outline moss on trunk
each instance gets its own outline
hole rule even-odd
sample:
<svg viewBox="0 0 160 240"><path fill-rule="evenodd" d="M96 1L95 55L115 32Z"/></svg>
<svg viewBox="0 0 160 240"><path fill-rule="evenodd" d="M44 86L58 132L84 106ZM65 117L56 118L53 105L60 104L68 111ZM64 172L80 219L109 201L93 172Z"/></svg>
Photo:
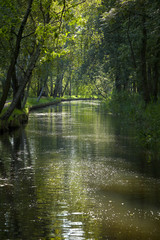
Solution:
<svg viewBox="0 0 160 240"><path fill-rule="evenodd" d="M15 109L11 115L8 120L0 120L0 134L6 132L6 131L10 131L14 129L18 128L23 124L24 124L28 122L28 110L26 109L23 110ZM2 113L3 114L7 109L8 108L5 108Z"/></svg>

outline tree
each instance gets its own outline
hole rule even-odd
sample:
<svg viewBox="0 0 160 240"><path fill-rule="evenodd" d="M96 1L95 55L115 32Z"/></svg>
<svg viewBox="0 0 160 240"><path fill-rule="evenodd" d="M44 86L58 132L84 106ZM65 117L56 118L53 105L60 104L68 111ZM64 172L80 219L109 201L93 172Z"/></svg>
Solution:
<svg viewBox="0 0 160 240"><path fill-rule="evenodd" d="M12 58L11 57L11 62L8 69L6 79L3 94L0 103L0 112L1 112L3 108L7 98L9 89L10 87L11 80L13 73L15 76L15 66L17 62L17 59L19 55L21 42L22 40L22 35L24 31L25 26L27 22L27 20L31 11L31 7L32 7L33 0L29 0L28 3L28 8L27 8L24 16L18 31L18 34L16 36L16 41Z"/></svg>
<svg viewBox="0 0 160 240"><path fill-rule="evenodd" d="M158 19L158 15L159 8L158 1L156 0L152 2L150 0L144 1L145 0L138 1L127 0L123 1L110 1L102 4L102 30L104 34L104 52L107 52L108 56L107 66L113 69L116 90L120 91L127 88L131 91L138 91L143 97L146 104L150 102L153 97L156 102L157 99L159 79L159 74L157 66L159 66L159 50L158 44L159 40L158 33L160 27L160 23Z"/></svg>
<svg viewBox="0 0 160 240"><path fill-rule="evenodd" d="M58 51L58 55L62 53L63 55L63 49L59 46L63 46L67 39L65 27L66 23L70 21L73 17L72 13L72 9L86 1L51 1L53 0L48 1L42 0L38 1L28 0L28 6L25 11L25 13L21 22L19 28L18 27L19 23L17 20L15 29L18 28L18 33L14 30L11 36L15 37L15 43L14 50L10 65L8 70L4 89L2 98L0 104L0 111L2 110L7 97L10 86L11 80L12 78L14 85L14 89L16 89L17 84L15 84L16 76L16 69L20 68L22 73L21 74L21 80L18 86L12 102L9 108L3 115L0 119L7 119L13 111L21 97L26 86L29 82L32 75L32 72L41 53L42 61L45 61L45 57L47 60L48 55L55 59L56 55L56 47Z"/></svg>

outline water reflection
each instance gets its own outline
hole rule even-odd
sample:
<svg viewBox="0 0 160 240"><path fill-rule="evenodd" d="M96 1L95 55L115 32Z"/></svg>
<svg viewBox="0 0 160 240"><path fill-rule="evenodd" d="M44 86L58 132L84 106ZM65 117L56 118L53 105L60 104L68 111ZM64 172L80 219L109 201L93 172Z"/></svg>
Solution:
<svg viewBox="0 0 160 240"><path fill-rule="evenodd" d="M36 201L34 178L35 173L32 167L32 163L28 140L25 133L24 129L21 129L11 135L6 134L0 137L0 145L1 157L0 162L1 166L0 179L0 197L1 195L0 204L0 239L29 239L30 237L36 229L35 211Z"/></svg>
<svg viewBox="0 0 160 240"><path fill-rule="evenodd" d="M10 136L6 135L0 138L0 149L2 153L0 158L0 192L1 196L0 209L0 239L63 239L67 240L90 239L98 240L103 239L115 240L150 239L154 240L159 239L160 235L159 223L160 219L160 184L159 171L152 166L152 161L148 164L143 153L138 147L135 140L133 129L125 126L121 120L109 115L107 116L99 110L97 102L78 102L66 103L34 112L30 116L29 124L25 130L21 129Z"/></svg>

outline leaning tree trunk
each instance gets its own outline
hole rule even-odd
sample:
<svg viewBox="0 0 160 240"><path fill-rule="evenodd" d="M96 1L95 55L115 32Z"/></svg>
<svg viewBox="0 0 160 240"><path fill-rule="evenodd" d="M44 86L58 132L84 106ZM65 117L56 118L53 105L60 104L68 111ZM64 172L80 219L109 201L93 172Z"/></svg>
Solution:
<svg viewBox="0 0 160 240"><path fill-rule="evenodd" d="M3 120L7 120L10 116L16 107L17 104L27 84L30 80L31 75L37 61L40 54L40 46L38 46L35 53L31 58L30 64L28 66L26 73L25 72L24 78L21 85L20 85L16 94L12 101L12 102L7 111L2 115L1 119Z"/></svg>
<svg viewBox="0 0 160 240"><path fill-rule="evenodd" d="M6 101L8 94L10 88L12 75L17 61L18 55L19 57L20 46L22 38L22 36L25 26L26 25L29 14L30 14L33 1L34 0L29 0L28 7L22 21L17 35L16 44L15 46L13 58L12 57L11 61L7 74L6 80L5 82L3 94L0 103L0 114L2 110Z"/></svg>
<svg viewBox="0 0 160 240"><path fill-rule="evenodd" d="M16 73L15 66L13 72L12 77L13 91L13 99L15 97L16 93L18 90L19 86ZM17 109L21 109L21 97L18 102L16 107Z"/></svg>
<svg viewBox="0 0 160 240"><path fill-rule="evenodd" d="M26 90L24 95L23 102L21 104L21 109L23 109L25 107L29 93L30 86L31 84L31 80L29 80L29 82L27 84L27 90Z"/></svg>
<svg viewBox="0 0 160 240"><path fill-rule="evenodd" d="M67 80L64 88L61 95L63 97L66 90L68 86L70 81L71 81L70 78L70 76Z"/></svg>
<svg viewBox="0 0 160 240"><path fill-rule="evenodd" d="M57 97L57 95L59 91L59 76L57 74L56 83L55 81L55 86L53 94L53 97Z"/></svg>
<svg viewBox="0 0 160 240"><path fill-rule="evenodd" d="M57 77L54 90L53 97L57 97L58 94L60 98L61 95L62 97L62 84L64 73L63 71L63 73L59 74L61 73L57 74Z"/></svg>

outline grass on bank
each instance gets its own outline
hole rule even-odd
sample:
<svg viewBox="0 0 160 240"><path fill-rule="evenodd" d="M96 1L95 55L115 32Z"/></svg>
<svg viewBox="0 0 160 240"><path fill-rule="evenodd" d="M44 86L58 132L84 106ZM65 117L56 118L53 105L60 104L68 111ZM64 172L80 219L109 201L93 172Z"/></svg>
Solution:
<svg viewBox="0 0 160 240"><path fill-rule="evenodd" d="M30 98L30 97L27 99L26 108L29 108L43 104L52 103L54 102L57 103L60 101L60 98L47 97L43 97L38 101L37 102L37 98Z"/></svg>
<svg viewBox="0 0 160 240"><path fill-rule="evenodd" d="M63 99L66 100L71 100L78 99L76 100L81 99L99 99L99 96L95 95L90 95L84 94L86 95L73 95L71 96L67 95L63 95L65 96L61 97L62 101Z"/></svg>
<svg viewBox="0 0 160 240"><path fill-rule="evenodd" d="M98 97L96 96L85 96L85 97L81 95L75 96L76 95L71 96L67 96L66 94L66 96L54 98L52 97L43 97L39 99L41 100L37 101L37 98L33 98L29 97L27 100L26 107L29 108L37 106L42 104L53 103L59 103L60 101L67 100L71 100L86 99L98 99Z"/></svg>
<svg viewBox="0 0 160 240"><path fill-rule="evenodd" d="M120 92L122 93L113 93L111 97L107 99L104 103L105 110L109 112L112 112L113 114L122 116L128 124L132 124L134 128L135 127L137 134L138 139L141 145L148 149L153 150L159 151L160 153L160 101L156 103L152 102L145 107L145 104L142 98L139 94L124 92Z"/></svg>

